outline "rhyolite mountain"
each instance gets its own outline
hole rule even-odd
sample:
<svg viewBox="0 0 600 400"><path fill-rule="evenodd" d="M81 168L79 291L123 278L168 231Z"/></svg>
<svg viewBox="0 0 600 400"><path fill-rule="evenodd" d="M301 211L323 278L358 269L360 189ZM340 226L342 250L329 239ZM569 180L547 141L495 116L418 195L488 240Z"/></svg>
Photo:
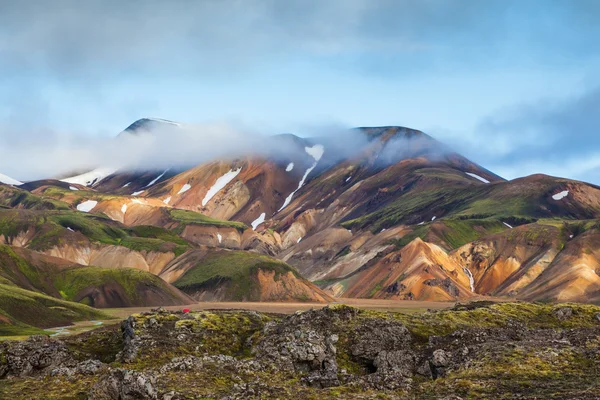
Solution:
<svg viewBox="0 0 600 400"><path fill-rule="evenodd" d="M329 301L335 297L423 300L455 300L486 296L549 301L600 302L600 187L582 182L539 174L508 181L462 156L425 133L402 127L360 127L331 136L303 138L288 134L265 138L264 149L202 162L188 168L176 165L169 169L105 171L101 168L66 180L45 179L16 186L0 184L0 238L10 248L21 250L25 264L37 253L45 265L70 263L69 268L136 269L162 281L154 284L157 298L177 302L186 300ZM129 126L121 135L151 135L159 127L179 128L180 124L160 119L142 119ZM14 278L10 284L56 297L62 296L52 281L37 286ZM68 300L91 301L83 294L111 286L100 279L90 278L87 286ZM119 304L153 303L151 292L143 300L127 298L125 288ZM105 296L95 304L117 306Z"/></svg>

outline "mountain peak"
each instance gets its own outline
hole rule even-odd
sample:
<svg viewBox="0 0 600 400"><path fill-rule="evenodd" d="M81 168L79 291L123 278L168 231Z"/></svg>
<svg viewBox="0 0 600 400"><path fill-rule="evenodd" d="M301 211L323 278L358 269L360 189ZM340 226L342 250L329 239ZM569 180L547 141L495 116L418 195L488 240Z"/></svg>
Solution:
<svg viewBox="0 0 600 400"><path fill-rule="evenodd" d="M145 131L148 132L161 127L170 126L174 126L178 127L182 125L177 122L159 118L155 118L145 117L137 120L127 127L122 133L137 134L141 131Z"/></svg>

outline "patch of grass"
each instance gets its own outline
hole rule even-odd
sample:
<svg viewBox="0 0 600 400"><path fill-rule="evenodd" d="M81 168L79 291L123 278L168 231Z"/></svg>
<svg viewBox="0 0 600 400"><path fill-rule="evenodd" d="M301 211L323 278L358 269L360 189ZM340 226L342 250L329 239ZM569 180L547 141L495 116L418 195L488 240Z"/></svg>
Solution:
<svg viewBox="0 0 600 400"><path fill-rule="evenodd" d="M39 328L45 328L63 325L68 325L75 321L80 321L94 319L107 319L108 317L103 313L95 309L84 305L56 299L43 294L19 288L13 285L0 284L0 309L9 321L8 325L15 325L22 324ZM8 328L8 331L14 331L14 328ZM3 326L2 319L0 319L0 326Z"/></svg>
<svg viewBox="0 0 600 400"><path fill-rule="evenodd" d="M180 277L173 285L188 292L218 284L223 281L229 282L228 292L231 299L237 301L245 301L257 298L258 283L254 280L257 270L275 271L275 281L279 275L292 272L297 278L301 279L297 272L291 267L283 262L267 256L245 251L224 251L212 253L195 266Z"/></svg>
<svg viewBox="0 0 600 400"><path fill-rule="evenodd" d="M169 209L168 211L172 219L180 224L184 227L191 224L196 225L203 225L219 227L223 227L234 228L241 232L248 228L244 223L234 221L218 220L193 211L176 209Z"/></svg>
<svg viewBox="0 0 600 400"><path fill-rule="evenodd" d="M19 208L41 210L66 210L70 209L69 204L61 201L36 195L24 190L9 186L0 186L0 205L11 208Z"/></svg>
<svg viewBox="0 0 600 400"><path fill-rule="evenodd" d="M80 301L79 297L82 291L90 287L100 287L112 283L122 287L130 300L135 301L138 297L138 285L152 285L156 287L166 287L163 281L156 276L148 272L139 270L132 268L105 268L90 266L65 269L59 272L53 277L55 288L58 290L65 300L74 301Z"/></svg>
<svg viewBox="0 0 600 400"><path fill-rule="evenodd" d="M177 256L182 254L189 248L189 244L174 233L160 227L143 226L131 228L124 227L106 217L92 214L70 211L48 211L42 212L23 210L0 210L0 233L9 238L15 238L21 233L31 229L35 230L35 234L27 246L31 250L44 251L65 243L64 236L68 228L81 233L92 242L101 244L122 246L138 251L174 252Z"/></svg>
<svg viewBox="0 0 600 400"><path fill-rule="evenodd" d="M496 303L482 302L469 307L458 306L453 309L419 314L393 314L395 318L402 321L418 340L426 342L430 336L442 336L447 335L457 330L475 327L484 328L501 327L506 326L509 320L518 321L525 324L529 328L574 328L591 327L596 325L594 315L600 311L600 306L581 304L564 304L560 305L518 302L514 303ZM570 306L573 310L573 316L563 321L559 320L553 313L558 307Z"/></svg>

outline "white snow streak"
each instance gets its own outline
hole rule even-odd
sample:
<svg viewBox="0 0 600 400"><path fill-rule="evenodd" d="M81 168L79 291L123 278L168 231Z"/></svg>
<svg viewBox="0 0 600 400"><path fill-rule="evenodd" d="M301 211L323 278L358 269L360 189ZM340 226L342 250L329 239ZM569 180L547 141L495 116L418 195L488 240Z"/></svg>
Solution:
<svg viewBox="0 0 600 400"><path fill-rule="evenodd" d="M316 167L317 163L316 161L311 167L307 170L299 183L298 188L291 193L285 200L284 203L278 211L278 212L282 210L288 205L289 205L295 193L302 188L306 179L312 170Z"/></svg>
<svg viewBox="0 0 600 400"><path fill-rule="evenodd" d="M241 172L242 168L241 167L236 170L230 170L222 176L217 179L215 183L208 191L202 201L202 206L206 206L206 205L214 196L217 193L221 190L237 176Z"/></svg>
<svg viewBox="0 0 600 400"><path fill-rule="evenodd" d="M171 196L167 197L167 198L163 200L163 203L168 205L171 200Z"/></svg>
<svg viewBox="0 0 600 400"><path fill-rule="evenodd" d="M151 186L153 185L159 180L168 172L169 168L168 168L161 174L153 180L148 184L145 186L146 188Z"/></svg>
<svg viewBox="0 0 600 400"><path fill-rule="evenodd" d="M132 182L130 182L126 183L126 184L121 187L123 188L128 187Z"/></svg>
<svg viewBox="0 0 600 400"><path fill-rule="evenodd" d="M121 211L124 215L126 212L128 207L127 204L123 204L121 208Z"/></svg>
<svg viewBox="0 0 600 400"><path fill-rule="evenodd" d="M556 200L560 200L568 196L569 192L570 191L566 190L552 196L553 199Z"/></svg>
<svg viewBox="0 0 600 400"><path fill-rule="evenodd" d="M132 196L137 196L143 193L145 191L143 190L139 191L137 191L133 193L132 192Z"/></svg>
<svg viewBox="0 0 600 400"><path fill-rule="evenodd" d="M297 241L297 243L300 243L302 239L302 237L300 237Z"/></svg>
<svg viewBox="0 0 600 400"><path fill-rule="evenodd" d="M431 221L435 221L437 217L435 216L433 216L431 220Z"/></svg>
<svg viewBox="0 0 600 400"><path fill-rule="evenodd" d="M182 188L181 188L177 194L178 195L187 192L190 188L191 190L191 185L187 183L185 184L184 184Z"/></svg>
<svg viewBox="0 0 600 400"><path fill-rule="evenodd" d="M222 242L222 235L218 233L217 234L217 238L220 245Z"/></svg>
<svg viewBox="0 0 600 400"><path fill-rule="evenodd" d="M138 204L142 205L145 203L141 200L137 199L133 199L132 201L134 204Z"/></svg>
<svg viewBox="0 0 600 400"><path fill-rule="evenodd" d="M24 184L23 183L19 181L7 176L3 174L0 174L0 182L5 184L17 186L20 185Z"/></svg>
<svg viewBox="0 0 600 400"><path fill-rule="evenodd" d="M67 227L68 230L72 232L75 232L71 227Z"/></svg>
<svg viewBox="0 0 600 400"><path fill-rule="evenodd" d="M324 153L324 147L319 144L309 147L305 147L305 151L315 159L314 164L309 168L307 170L299 183L298 188L291 193L285 200L283 204L278 211L279 212L289 205L294 195L297 191L301 189L304 184L306 179L310 173L317 165Z"/></svg>
<svg viewBox="0 0 600 400"><path fill-rule="evenodd" d="M84 212L89 212L95 208L98 203L97 201L91 200L87 200L77 205L77 210Z"/></svg>
<svg viewBox="0 0 600 400"><path fill-rule="evenodd" d="M83 174L63 179L61 181L74 184L80 184L86 186L92 186L100 181L106 177L112 174L116 171L115 169L105 168L98 168Z"/></svg>
<svg viewBox="0 0 600 400"><path fill-rule="evenodd" d="M255 230L256 230L257 227L264 222L266 217L266 213L263 212L258 218L251 223L252 229Z"/></svg>
<svg viewBox="0 0 600 400"><path fill-rule="evenodd" d="M475 288L474 285L475 283L474 278L471 272L467 267L463 267L463 269L468 276L469 278L470 284L470 288L473 293L475 292Z"/></svg>
<svg viewBox="0 0 600 400"><path fill-rule="evenodd" d="M78 191L79 189L73 186L69 186L69 189L73 191Z"/></svg>
<svg viewBox="0 0 600 400"><path fill-rule="evenodd" d="M286 172L288 172L292 171L294 167L294 163L292 161L291 164L290 162L286 168Z"/></svg>
<svg viewBox="0 0 600 400"><path fill-rule="evenodd" d="M512 226L505 222L503 222L504 225L511 229L513 229L513 226Z"/></svg>
<svg viewBox="0 0 600 400"><path fill-rule="evenodd" d="M473 173L465 172L468 175L484 183L488 184L491 182L486 179L480 176Z"/></svg>
<svg viewBox="0 0 600 400"><path fill-rule="evenodd" d="M348 176L350 177L346 178L345 182L351 181L349 180L353 177L352 176Z"/></svg>

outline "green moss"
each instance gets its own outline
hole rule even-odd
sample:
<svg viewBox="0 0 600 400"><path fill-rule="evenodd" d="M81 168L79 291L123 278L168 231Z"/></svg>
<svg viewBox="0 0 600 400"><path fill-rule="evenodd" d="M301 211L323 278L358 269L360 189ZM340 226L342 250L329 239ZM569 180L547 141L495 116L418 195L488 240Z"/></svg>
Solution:
<svg viewBox="0 0 600 400"><path fill-rule="evenodd" d="M108 284L115 284L123 288L130 301L134 301L138 299L138 289L140 285L151 285L157 287L166 287L163 281L156 276L148 272L130 268L106 268L87 266L64 269L53 276L53 281L54 287L60 292L64 299L71 301L79 301L81 293L86 289L92 287L101 287Z"/></svg>
<svg viewBox="0 0 600 400"><path fill-rule="evenodd" d="M74 321L78 321L94 319L107 319L106 315L99 311L83 305L53 298L39 293L26 290L10 285L0 284L0 309L3 315L7 316L13 323L7 325L19 325L14 322L40 328L45 328L54 326L67 325ZM0 321L0 326L3 325Z"/></svg>
<svg viewBox="0 0 600 400"><path fill-rule="evenodd" d="M402 321L418 340L427 341L430 336L440 336L447 335L457 330L473 327L486 328L506 326L507 322L511 320L522 322L529 328L578 328L595 326L594 315L600 311L600 307L594 305L578 304L569 304L557 305L519 302L515 303L496 303L482 302L473 304L466 307L458 305L455 309L418 314L394 314L394 317ZM555 316L553 311L564 306L573 307L573 316L567 320L561 321Z"/></svg>
<svg viewBox="0 0 600 400"><path fill-rule="evenodd" d="M241 232L248 228L246 225L240 222L214 219L196 212L187 210L173 209L169 209L168 211L171 217L183 227L186 225L203 225L219 227L223 227L234 228Z"/></svg>
<svg viewBox="0 0 600 400"><path fill-rule="evenodd" d="M5 207L14 208L19 208L41 210L67 210L71 208L67 203L53 199L35 195L27 191L13 187L3 186L1 191L0 189L0 205Z"/></svg>
<svg viewBox="0 0 600 400"><path fill-rule="evenodd" d="M258 298L259 294L257 284L254 279L258 270L275 272L276 281L280 274L291 272L301 279L297 272L291 267L283 262L267 256L251 252L239 251L222 251L212 253L198 263L195 267L190 269L175 282L175 286L185 291L190 292L228 281L228 298L237 301L246 301Z"/></svg>
<svg viewBox="0 0 600 400"><path fill-rule="evenodd" d="M83 234L89 241L102 244L122 246L138 251L174 252L177 256L182 254L189 249L189 244L172 232L158 227L143 226L131 228L127 228L103 216L85 213L69 211L47 211L43 212L19 210L0 210L0 233L10 238L16 237L19 233L34 229L35 233L28 246L31 250L44 251L65 243L64 236L69 228ZM81 245L85 245L85 239L81 238ZM73 237L69 239L72 245Z"/></svg>

